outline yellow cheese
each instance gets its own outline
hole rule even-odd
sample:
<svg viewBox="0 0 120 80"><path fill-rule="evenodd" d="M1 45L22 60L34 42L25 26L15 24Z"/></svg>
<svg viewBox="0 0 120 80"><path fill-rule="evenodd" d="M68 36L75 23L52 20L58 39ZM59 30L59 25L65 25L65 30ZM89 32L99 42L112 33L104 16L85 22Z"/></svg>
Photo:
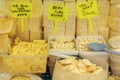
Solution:
<svg viewBox="0 0 120 80"><path fill-rule="evenodd" d="M111 37L108 42L111 47L114 48L120 48L120 36L118 35L119 36Z"/></svg>
<svg viewBox="0 0 120 80"><path fill-rule="evenodd" d="M113 75L111 76L110 77L109 75L108 80L120 80L120 77Z"/></svg>
<svg viewBox="0 0 120 80"><path fill-rule="evenodd" d="M111 5L110 16L120 18L120 13L119 15L120 11L120 5L113 5L112 7Z"/></svg>
<svg viewBox="0 0 120 80"><path fill-rule="evenodd" d="M42 16L42 0L31 0L32 6L32 11L33 9L32 13L33 11L32 16L35 17Z"/></svg>
<svg viewBox="0 0 120 80"><path fill-rule="evenodd" d="M101 36L103 36L103 38L107 41L109 37L109 27L99 27L99 33L97 33Z"/></svg>
<svg viewBox="0 0 120 80"><path fill-rule="evenodd" d="M30 36L29 34L30 34L29 30L25 30L23 33L21 30L21 29L18 31L16 31L16 36L18 37L23 41L31 41L29 40Z"/></svg>
<svg viewBox="0 0 120 80"><path fill-rule="evenodd" d="M10 79L11 80L32 80L28 77L24 76L16 76Z"/></svg>
<svg viewBox="0 0 120 80"><path fill-rule="evenodd" d="M120 0L110 0L110 2L113 6L114 5L120 4Z"/></svg>
<svg viewBox="0 0 120 80"><path fill-rule="evenodd" d="M37 17L34 17L26 19L24 19L24 24L25 30L37 30L42 28L41 25L42 21L41 23L41 16ZM17 19L17 27L20 28L21 28L21 19Z"/></svg>
<svg viewBox="0 0 120 80"><path fill-rule="evenodd" d="M8 13L7 8L6 1L4 0L0 0L0 16L3 16L7 14Z"/></svg>
<svg viewBox="0 0 120 80"><path fill-rule="evenodd" d="M40 30L30 30L30 41L42 39L42 31Z"/></svg>
<svg viewBox="0 0 120 80"><path fill-rule="evenodd" d="M68 9L70 14L71 13L75 13L76 11L75 7L76 9L75 2L76 1L65 1L65 5Z"/></svg>
<svg viewBox="0 0 120 80"><path fill-rule="evenodd" d="M110 30L109 36L110 34L109 38L120 35L120 32L115 31L111 29Z"/></svg>
<svg viewBox="0 0 120 80"><path fill-rule="evenodd" d="M9 18L0 18L0 34L8 33L11 32L13 27L14 23L13 19Z"/></svg>
<svg viewBox="0 0 120 80"><path fill-rule="evenodd" d="M8 48L10 44L10 43L9 39L8 34L0 34L0 43L1 41L0 46L0 54L8 54Z"/></svg>

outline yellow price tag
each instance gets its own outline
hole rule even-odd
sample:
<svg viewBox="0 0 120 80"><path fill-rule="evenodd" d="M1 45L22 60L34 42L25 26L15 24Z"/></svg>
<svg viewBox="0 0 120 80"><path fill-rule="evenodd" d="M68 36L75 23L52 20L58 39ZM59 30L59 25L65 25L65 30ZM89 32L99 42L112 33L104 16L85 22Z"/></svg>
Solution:
<svg viewBox="0 0 120 80"><path fill-rule="evenodd" d="M28 2L15 2L11 3L11 7L10 5L11 9L10 12L11 10L11 16L14 18L20 18L21 20L21 30L24 31L24 18L31 18L32 14L32 3Z"/></svg>
<svg viewBox="0 0 120 80"><path fill-rule="evenodd" d="M77 14L80 19L86 19L84 18L88 19L89 23L90 32L91 31L93 31L92 22L91 21L91 17L97 16L98 15L98 11L97 4L96 0L91 0L89 1L88 1L80 3L77 4Z"/></svg>
<svg viewBox="0 0 120 80"><path fill-rule="evenodd" d="M64 6L60 6L56 4L51 4L50 6L49 4L48 13L48 19L55 21L54 30L54 35L55 35L57 31L56 32L57 28L58 22L66 22L67 21L68 13L68 8Z"/></svg>

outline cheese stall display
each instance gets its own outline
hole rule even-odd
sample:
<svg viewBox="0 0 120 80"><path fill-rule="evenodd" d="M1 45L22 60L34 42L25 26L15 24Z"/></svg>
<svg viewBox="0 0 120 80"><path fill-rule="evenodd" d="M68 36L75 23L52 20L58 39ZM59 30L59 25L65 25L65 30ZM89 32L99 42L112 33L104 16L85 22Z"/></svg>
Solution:
<svg viewBox="0 0 120 80"><path fill-rule="evenodd" d="M94 43L99 43L107 45L109 49L120 52L120 0L0 0L0 80L120 80L120 55L116 55L109 53L105 51L95 51L89 48L87 44Z"/></svg>
<svg viewBox="0 0 120 80"><path fill-rule="evenodd" d="M76 35L79 36L99 36L97 35L102 36L105 38L106 41L108 39L109 33L109 28L107 26L108 18L109 14L110 6L109 0L96 0L97 2L98 12L98 16L92 17L91 17L93 28L93 32L91 32L89 28L89 24L87 19L79 19L77 16L77 30L75 31L77 31ZM87 2L89 0L77 0L77 3L81 3L85 1Z"/></svg>

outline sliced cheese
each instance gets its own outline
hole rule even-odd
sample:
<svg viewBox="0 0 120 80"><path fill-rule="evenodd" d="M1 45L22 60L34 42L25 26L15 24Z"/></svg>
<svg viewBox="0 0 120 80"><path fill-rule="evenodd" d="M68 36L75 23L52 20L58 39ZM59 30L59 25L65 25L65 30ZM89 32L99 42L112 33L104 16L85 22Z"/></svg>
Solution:
<svg viewBox="0 0 120 80"><path fill-rule="evenodd" d="M120 35L117 35L119 36L111 37L108 42L111 47L114 48L120 48Z"/></svg>
<svg viewBox="0 0 120 80"><path fill-rule="evenodd" d="M109 17L108 24L108 25L112 30L116 31L120 31L120 19L118 18Z"/></svg>
<svg viewBox="0 0 120 80"><path fill-rule="evenodd" d="M112 7L111 5L110 16L120 18L120 13L119 15L120 11L120 5L113 5Z"/></svg>
<svg viewBox="0 0 120 80"><path fill-rule="evenodd" d="M0 34L0 43L1 41L0 46L0 54L8 54L8 48L10 44L10 43L9 39L8 34Z"/></svg>
<svg viewBox="0 0 120 80"><path fill-rule="evenodd" d="M0 18L0 34L8 33L11 32L13 27L14 23L13 19L9 18Z"/></svg>

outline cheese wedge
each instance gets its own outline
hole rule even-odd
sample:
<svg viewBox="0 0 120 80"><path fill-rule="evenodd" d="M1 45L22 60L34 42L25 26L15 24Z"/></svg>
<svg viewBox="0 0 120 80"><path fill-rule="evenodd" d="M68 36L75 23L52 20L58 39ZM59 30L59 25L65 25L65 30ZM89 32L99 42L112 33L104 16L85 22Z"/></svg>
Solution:
<svg viewBox="0 0 120 80"><path fill-rule="evenodd" d="M120 35L110 38L108 42L111 47L114 48L120 48Z"/></svg>
<svg viewBox="0 0 120 80"><path fill-rule="evenodd" d="M119 15L120 11L120 5L113 5L112 7L111 5L110 16L120 18L120 13Z"/></svg>
<svg viewBox="0 0 120 80"><path fill-rule="evenodd" d="M13 27L14 23L13 19L9 18L0 18L0 34L8 33L11 32Z"/></svg>

